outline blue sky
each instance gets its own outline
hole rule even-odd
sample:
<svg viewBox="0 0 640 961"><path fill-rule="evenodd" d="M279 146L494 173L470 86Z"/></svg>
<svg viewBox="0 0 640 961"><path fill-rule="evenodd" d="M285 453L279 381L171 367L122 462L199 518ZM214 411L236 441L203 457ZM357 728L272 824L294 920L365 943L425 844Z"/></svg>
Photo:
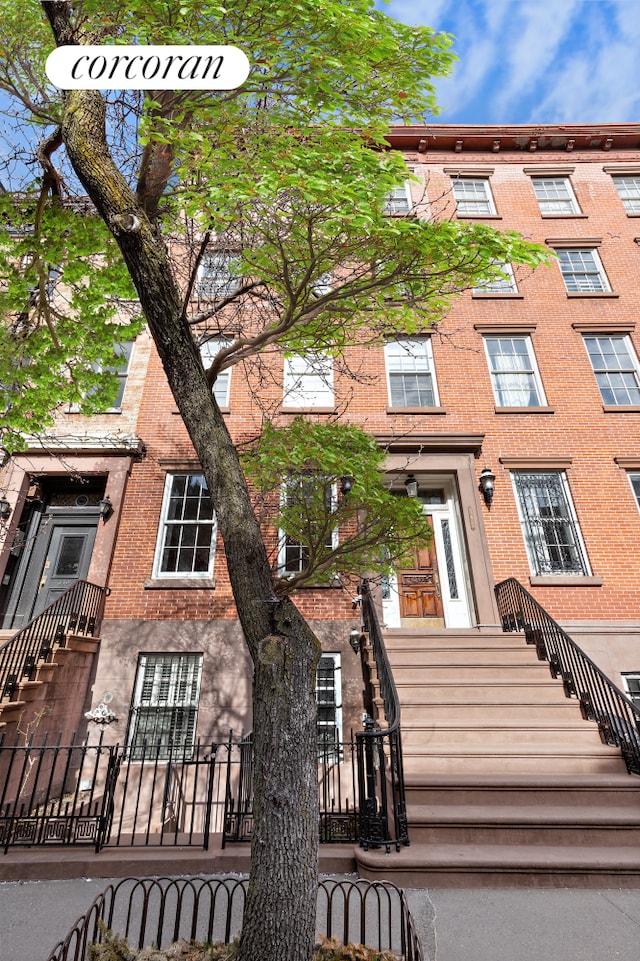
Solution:
<svg viewBox="0 0 640 961"><path fill-rule="evenodd" d="M439 104L444 108L437 122L478 124L593 123L640 121L640 3L636 0L393 0L388 4L377 4L387 13L408 24L425 24L456 35L454 49L459 59L453 78L437 84Z"/></svg>

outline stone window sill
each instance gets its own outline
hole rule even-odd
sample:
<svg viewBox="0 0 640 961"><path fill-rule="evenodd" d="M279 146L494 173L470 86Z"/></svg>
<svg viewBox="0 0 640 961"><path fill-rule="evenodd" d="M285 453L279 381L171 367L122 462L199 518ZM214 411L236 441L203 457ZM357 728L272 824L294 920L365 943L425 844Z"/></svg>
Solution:
<svg viewBox="0 0 640 961"><path fill-rule="evenodd" d="M216 586L216 580L213 578L165 578L159 577L146 579L143 583L143 590L165 590L169 589L192 590L213 590Z"/></svg>
<svg viewBox="0 0 640 961"><path fill-rule="evenodd" d="M523 300L525 295L515 292L478 292L472 291L472 299L489 299L512 300L518 299Z"/></svg>
<svg viewBox="0 0 640 961"><path fill-rule="evenodd" d="M293 415L306 414L323 414L321 415L334 414L337 412L335 407L304 407L282 407L280 411L281 414Z"/></svg>
<svg viewBox="0 0 640 961"><path fill-rule="evenodd" d="M456 217L460 220L501 220L503 219L502 215L494 214L464 214L458 213Z"/></svg>
<svg viewBox="0 0 640 961"><path fill-rule="evenodd" d="M403 415L431 415L433 414L442 415L446 414L446 408L439 406L435 407L386 407L385 410L388 415L394 415L398 414Z"/></svg>
<svg viewBox="0 0 640 961"><path fill-rule="evenodd" d="M620 296L618 293L609 291L583 291L579 292L566 292L566 297L569 299L616 299Z"/></svg>
<svg viewBox="0 0 640 961"><path fill-rule="evenodd" d="M573 587L598 587L603 585L603 578L598 576L576 575L531 575L529 579L532 586L550 586Z"/></svg>
<svg viewBox="0 0 640 961"><path fill-rule="evenodd" d="M551 414L555 413L555 407L549 406L528 406L524 407L495 407L495 413L498 414Z"/></svg>
<svg viewBox="0 0 640 961"><path fill-rule="evenodd" d="M603 405L603 411L607 413L640 413L640 405Z"/></svg>
<svg viewBox="0 0 640 961"><path fill-rule="evenodd" d="M588 215L583 213L558 213L554 214L548 213L542 213L541 216L542 219L556 220L565 219L588 219Z"/></svg>

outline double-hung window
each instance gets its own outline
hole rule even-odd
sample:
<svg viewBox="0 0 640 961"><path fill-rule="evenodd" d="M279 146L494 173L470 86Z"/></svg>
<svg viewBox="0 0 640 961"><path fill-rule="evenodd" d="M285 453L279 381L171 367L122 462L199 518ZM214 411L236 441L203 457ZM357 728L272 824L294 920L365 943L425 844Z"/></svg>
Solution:
<svg viewBox="0 0 640 961"><path fill-rule="evenodd" d="M206 578L212 576L216 530L215 518L205 479L202 474L174 473L167 475L157 544L154 577Z"/></svg>
<svg viewBox="0 0 640 961"><path fill-rule="evenodd" d="M613 181L622 202L627 213L632 214L640 214L640 174L634 175L614 176Z"/></svg>
<svg viewBox="0 0 640 961"><path fill-rule="evenodd" d="M497 214L488 178L457 177L453 181L453 191L456 204L457 214L480 217Z"/></svg>
<svg viewBox="0 0 640 961"><path fill-rule="evenodd" d="M627 694L628 696L638 709L640 709L640 672L623 672L622 676Z"/></svg>
<svg viewBox="0 0 640 961"><path fill-rule="evenodd" d="M623 335L601 335L599 336L585 336L584 340L594 371L604 404L617 406L632 405L640 405L640 367L629 338Z"/></svg>
<svg viewBox="0 0 640 961"><path fill-rule="evenodd" d="M342 740L342 704L340 674L340 653L322 653L318 665L316 679L317 729L318 751L321 756L328 756L332 759L336 757L340 749L339 745Z"/></svg>
<svg viewBox="0 0 640 961"><path fill-rule="evenodd" d="M334 407L333 369L332 358L321 353L310 353L290 356L284 359L283 407L317 408Z"/></svg>
<svg viewBox="0 0 640 961"><path fill-rule="evenodd" d="M506 337L486 336L484 340L496 403L497 407L538 407L545 403L543 391L537 368L530 338L525 336L512 336Z"/></svg>
<svg viewBox="0 0 640 961"><path fill-rule="evenodd" d="M571 501L565 472L554 471L545 473L516 472L512 474L525 542L533 575L590 575L586 554Z"/></svg>
<svg viewBox="0 0 640 961"><path fill-rule="evenodd" d="M171 654L167 655L151 654L140 654L129 720L128 743L131 758L138 761L148 757L157 760L190 757L194 746L202 664L202 654Z"/></svg>
<svg viewBox="0 0 640 961"><path fill-rule="evenodd" d="M514 274L513 269L510 263L502 263L494 262L494 265L501 271L504 276L497 277L480 284L472 289L473 294L508 294L517 293L517 286Z"/></svg>
<svg viewBox="0 0 640 961"><path fill-rule="evenodd" d="M231 370L228 369L219 373L213 387L213 393L217 402L220 407L229 407L230 391ZM206 371L219 351L230 345L230 341L218 338L214 338L200 344L200 354Z"/></svg>
<svg viewBox="0 0 640 961"><path fill-rule="evenodd" d="M418 339L395 341L385 343L385 356L391 407L422 407L426 408L438 406L438 399L431 344L429 337Z"/></svg>
<svg viewBox="0 0 640 961"><path fill-rule="evenodd" d="M610 289L605 272L596 249L592 248L564 248L558 250L560 266L567 292L572 293L608 292Z"/></svg>
<svg viewBox="0 0 640 961"><path fill-rule="evenodd" d="M199 298L205 300L220 301L232 295L239 288L241 279L238 269L239 259L236 255L225 252L212 252L204 257L199 267L196 285L196 293Z"/></svg>
<svg viewBox="0 0 640 961"><path fill-rule="evenodd" d="M542 215L569 215L581 213L569 178L561 176L551 176L549 177L533 177L532 182L535 193Z"/></svg>
<svg viewBox="0 0 640 961"><path fill-rule="evenodd" d="M411 210L411 198L409 185L406 181L404 184L396 186L389 192L385 204L384 212L388 215L403 215L408 214Z"/></svg>
<svg viewBox="0 0 640 961"><path fill-rule="evenodd" d="M640 508L640 472L628 472L629 479L639 510Z"/></svg>
<svg viewBox="0 0 640 961"><path fill-rule="evenodd" d="M293 576L307 569L314 555L332 550L338 543L338 531L331 523L331 516L335 509L337 498L337 489L335 484L315 473L288 476L283 486L281 494L283 508L286 512L290 527L289 531L279 530L279 573L283 576Z"/></svg>

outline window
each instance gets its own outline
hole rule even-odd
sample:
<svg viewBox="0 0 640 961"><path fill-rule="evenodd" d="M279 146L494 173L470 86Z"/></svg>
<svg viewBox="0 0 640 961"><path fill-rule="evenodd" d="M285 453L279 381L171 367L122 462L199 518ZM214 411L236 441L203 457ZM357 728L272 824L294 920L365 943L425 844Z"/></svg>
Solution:
<svg viewBox="0 0 640 961"><path fill-rule="evenodd" d="M283 405L287 407L334 407L333 372L332 358L322 354L304 354L284 358L284 392Z"/></svg>
<svg viewBox="0 0 640 961"><path fill-rule="evenodd" d="M213 393L217 402L220 407L228 407L230 398L230 389L231 369L228 369L218 374L213 387ZM220 339L211 339L201 344L199 349L205 370L210 366L219 351L230 345L231 341Z"/></svg>
<svg viewBox="0 0 640 961"><path fill-rule="evenodd" d="M591 248L567 248L558 250L561 271L568 293L595 292L605 292L610 290L608 282L597 251Z"/></svg>
<svg viewBox="0 0 640 961"><path fill-rule="evenodd" d="M553 574L586 575L590 573L576 520L571 503L566 477L563 472L534 473L522 472L513 472L513 478L525 541L533 575Z"/></svg>
<svg viewBox="0 0 640 961"><path fill-rule="evenodd" d="M318 749L320 754L336 754L339 750L338 746L342 740L342 705L340 675L340 653L322 653L318 665L316 678L317 730Z"/></svg>
<svg viewBox="0 0 640 961"><path fill-rule="evenodd" d="M167 760L171 757L191 757L194 744L202 664L202 655L168 655L140 654L129 721L128 743L132 759L139 760L148 757Z"/></svg>
<svg viewBox="0 0 640 961"><path fill-rule="evenodd" d="M640 508L640 473L630 472L628 475L635 498L639 508Z"/></svg>
<svg viewBox="0 0 640 961"><path fill-rule="evenodd" d="M584 339L604 403L610 405L640 405L640 372L637 357L627 336L604 336L585 336Z"/></svg>
<svg viewBox="0 0 640 961"><path fill-rule="evenodd" d="M532 181L536 197L538 201L541 214L548 215L579 214L580 212L569 178L561 177L533 177Z"/></svg>
<svg viewBox="0 0 640 961"><path fill-rule="evenodd" d="M326 271L319 276L312 284L312 292L315 298L319 298L331 292L333 288L331 271Z"/></svg>
<svg viewBox="0 0 640 961"><path fill-rule="evenodd" d="M225 252L217 252L205 256L200 265L196 285L196 293L199 298L209 300L221 300L233 294L240 287L240 277L237 272L239 261L238 257Z"/></svg>
<svg viewBox="0 0 640 961"><path fill-rule="evenodd" d="M283 576L292 576L303 571L308 567L311 555L311 545L307 542L322 533L312 529L319 517L329 518L335 508L337 501L337 489L335 484L329 482L315 473L288 477L282 491L283 506L288 508L296 523L296 527L301 531L310 529L306 544L292 535L280 530L279 573ZM337 546L338 533L336 529L330 527L324 539L324 547L328 552ZM317 550L322 546L316 543L312 546Z"/></svg>
<svg viewBox="0 0 640 961"><path fill-rule="evenodd" d="M480 217L488 215L495 215L496 211L491 192L488 178L465 178L453 179L453 190L458 214L468 215Z"/></svg>
<svg viewBox="0 0 640 961"><path fill-rule="evenodd" d="M118 384L117 391L110 409L119 409L121 408L129 370L133 344L133 340L115 344L114 349L116 356L120 358L119 366L108 369L118 376Z"/></svg>
<svg viewBox="0 0 640 961"><path fill-rule="evenodd" d="M154 576L171 577L208 577L212 575L216 528L215 519L204 476L199 474L175 473L167 476L165 488L154 571Z"/></svg>
<svg viewBox="0 0 640 961"><path fill-rule="evenodd" d="M502 263L494 262L494 265L506 275L503 277L497 277L483 284L472 289L474 294L502 294L517 293L517 286L512 266L508 263Z"/></svg>
<svg viewBox="0 0 640 961"><path fill-rule="evenodd" d="M438 405L438 401L430 338L389 342L385 344L385 356L389 387L390 407L433 407Z"/></svg>
<svg viewBox="0 0 640 961"><path fill-rule="evenodd" d="M544 404L544 396L529 337L492 337L486 336L484 340L496 403L500 407L536 407Z"/></svg>
<svg viewBox="0 0 640 961"><path fill-rule="evenodd" d="M622 676L627 694L636 707L640 708L640 672L626 673L625 671Z"/></svg>
<svg viewBox="0 0 640 961"><path fill-rule="evenodd" d="M409 184L405 182L404 184L394 187L390 192L386 200L384 212L389 215L403 215L409 213L412 207Z"/></svg>
<svg viewBox="0 0 640 961"><path fill-rule="evenodd" d="M640 174L636 175L622 176L614 176L613 181L627 213L634 214L640 214Z"/></svg>

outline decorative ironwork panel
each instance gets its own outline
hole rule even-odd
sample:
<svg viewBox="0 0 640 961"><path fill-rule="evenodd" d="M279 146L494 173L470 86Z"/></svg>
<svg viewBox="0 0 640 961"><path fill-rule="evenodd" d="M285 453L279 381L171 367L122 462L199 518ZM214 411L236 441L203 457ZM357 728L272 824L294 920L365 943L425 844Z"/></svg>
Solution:
<svg viewBox="0 0 640 961"><path fill-rule="evenodd" d="M551 472L542 474L514 473L514 480L522 514L525 539L534 571L538 575L559 573L572 574L588 574L588 568L582 548L579 534L568 499L561 473Z"/></svg>
<svg viewBox="0 0 640 961"><path fill-rule="evenodd" d="M448 519L442 519L441 524L448 581L449 585L449 592L451 600L457 600L459 597L458 587L455 569L450 527L450 523Z"/></svg>

